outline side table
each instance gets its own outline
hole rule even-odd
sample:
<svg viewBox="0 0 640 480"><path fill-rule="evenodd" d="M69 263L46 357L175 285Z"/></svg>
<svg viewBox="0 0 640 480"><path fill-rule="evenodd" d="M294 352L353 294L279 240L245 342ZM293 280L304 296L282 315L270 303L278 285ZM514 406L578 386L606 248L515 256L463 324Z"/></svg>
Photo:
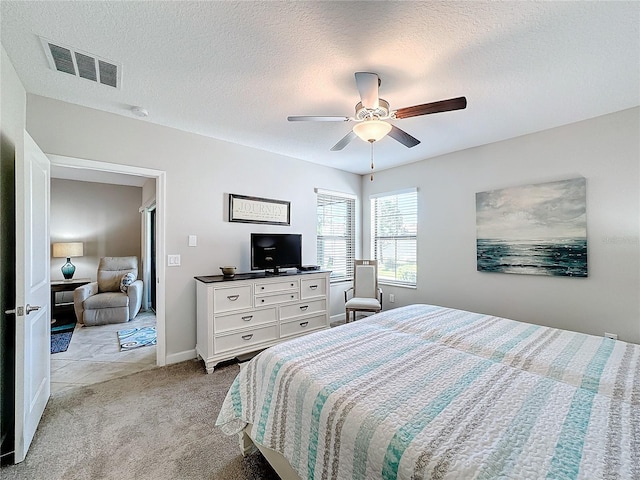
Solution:
<svg viewBox="0 0 640 480"><path fill-rule="evenodd" d="M53 280L50 282L51 286L51 323L57 325L76 322L76 320L74 311L73 302L68 302L56 303L56 292L74 291L78 287L90 283L92 279L86 278L78 278L80 279L62 280Z"/></svg>

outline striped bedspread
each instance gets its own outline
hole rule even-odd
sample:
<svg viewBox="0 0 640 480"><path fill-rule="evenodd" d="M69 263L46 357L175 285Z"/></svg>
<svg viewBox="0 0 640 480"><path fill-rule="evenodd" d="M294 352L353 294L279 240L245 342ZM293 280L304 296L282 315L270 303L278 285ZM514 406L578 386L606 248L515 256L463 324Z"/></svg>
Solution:
<svg viewBox="0 0 640 480"><path fill-rule="evenodd" d="M414 305L387 311L353 323L285 342L260 353L240 372L227 395L216 423L228 434L237 433L250 422L254 440L283 454L302 479L599 479L640 479L640 345L518 322L506 319L429 305Z"/></svg>

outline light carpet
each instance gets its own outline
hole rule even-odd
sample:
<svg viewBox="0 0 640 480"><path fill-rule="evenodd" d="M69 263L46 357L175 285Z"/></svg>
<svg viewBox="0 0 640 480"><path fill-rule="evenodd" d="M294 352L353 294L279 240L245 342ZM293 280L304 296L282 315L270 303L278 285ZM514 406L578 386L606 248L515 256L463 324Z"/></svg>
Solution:
<svg viewBox="0 0 640 480"><path fill-rule="evenodd" d="M260 454L254 454L244 457L240 456L237 436L225 436L214 425L225 394L239 371L237 363L219 367L210 375L205 374L203 363L195 360L145 371L109 381L59 393L50 399L26 460L20 464L1 467L0 476L3 480L17 479L44 480L64 479L73 480L113 479L196 480L274 480L278 478Z"/></svg>

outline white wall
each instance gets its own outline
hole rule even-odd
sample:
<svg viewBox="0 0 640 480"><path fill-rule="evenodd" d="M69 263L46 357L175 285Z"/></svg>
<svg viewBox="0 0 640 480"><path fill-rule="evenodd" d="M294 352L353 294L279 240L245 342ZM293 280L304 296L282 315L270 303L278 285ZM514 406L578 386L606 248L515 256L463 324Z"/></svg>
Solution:
<svg viewBox="0 0 640 480"><path fill-rule="evenodd" d="M303 263L316 263L314 187L363 195L363 252L369 252L369 194L417 186L420 198L419 265L418 288L414 290L385 287L385 306L389 308L388 293L396 293L396 306L417 302L440 304L601 335L605 329L620 334L620 338L640 342L640 292L639 109L633 109L531 135L455 153L377 173L374 180L282 156L33 95L27 95L27 129L46 153L163 170L167 171L167 253L182 255L182 266L167 268L166 286L167 347L168 361L194 349L195 341L195 275L217 274L219 265L234 264L243 272L249 269L249 234L253 231L295 232L304 234ZM480 273L475 270L475 193L492 189L571 178L580 175L586 177L589 248L589 278L585 279ZM259 226L227 222L227 193L234 193L292 201L291 227ZM333 287L331 314L342 313L344 283ZM187 235L198 235L198 247L187 247Z"/></svg>
<svg viewBox="0 0 640 480"><path fill-rule="evenodd" d="M316 264L316 200L314 187L360 195L360 176L267 152L152 124L146 121L102 112L34 95L27 95L27 129L45 153L155 169L166 171L166 254L181 254L181 266L166 268L166 325L168 362L185 358L195 347L195 275L220 274L220 265L236 265L240 271L248 271L250 266L249 241L251 231L303 233L303 264ZM231 193L291 201L291 227L231 223L227 221L227 197ZM343 305L332 287L332 313L338 313ZM198 235L198 247L187 247L189 234Z"/></svg>
<svg viewBox="0 0 640 480"><path fill-rule="evenodd" d="M374 183L363 177L363 252L370 252L370 194L412 187L419 188L418 286L415 290L385 286L385 306L391 307L414 303L430 303L498 315L519 320L600 335L606 331L618 334L620 339L640 343L640 107L530 135L466 150L377 173ZM475 193L500 188L573 178L579 176L587 177L588 278L551 277L477 272L476 265ZM388 293L395 293L396 304L388 303Z"/></svg>
<svg viewBox="0 0 640 480"><path fill-rule="evenodd" d="M77 268L73 278L89 278L95 281L99 259L105 256L137 256L139 260L139 278L141 278L141 215L139 211L142 200L142 187L137 187L58 179L51 179L50 242L80 241L84 243L84 256L70 259ZM61 267L67 260L51 257L51 280L62 279Z"/></svg>

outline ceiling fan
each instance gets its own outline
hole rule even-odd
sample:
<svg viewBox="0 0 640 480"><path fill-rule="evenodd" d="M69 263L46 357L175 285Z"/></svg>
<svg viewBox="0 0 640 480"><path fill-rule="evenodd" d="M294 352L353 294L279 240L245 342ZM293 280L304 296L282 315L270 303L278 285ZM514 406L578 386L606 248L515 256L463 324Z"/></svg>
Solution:
<svg viewBox="0 0 640 480"><path fill-rule="evenodd" d="M353 121L357 123L350 132L331 148L331 152L341 150L353 140L356 136L372 144L387 135L409 148L419 145L420 141L406 132L384 120L401 119L430 114L462 109L466 108L467 102L465 97L454 98L392 110L388 102L379 97L378 90L381 82L377 74L368 72L355 72L355 78L361 101L355 105L355 117L337 116L289 116L287 121Z"/></svg>

